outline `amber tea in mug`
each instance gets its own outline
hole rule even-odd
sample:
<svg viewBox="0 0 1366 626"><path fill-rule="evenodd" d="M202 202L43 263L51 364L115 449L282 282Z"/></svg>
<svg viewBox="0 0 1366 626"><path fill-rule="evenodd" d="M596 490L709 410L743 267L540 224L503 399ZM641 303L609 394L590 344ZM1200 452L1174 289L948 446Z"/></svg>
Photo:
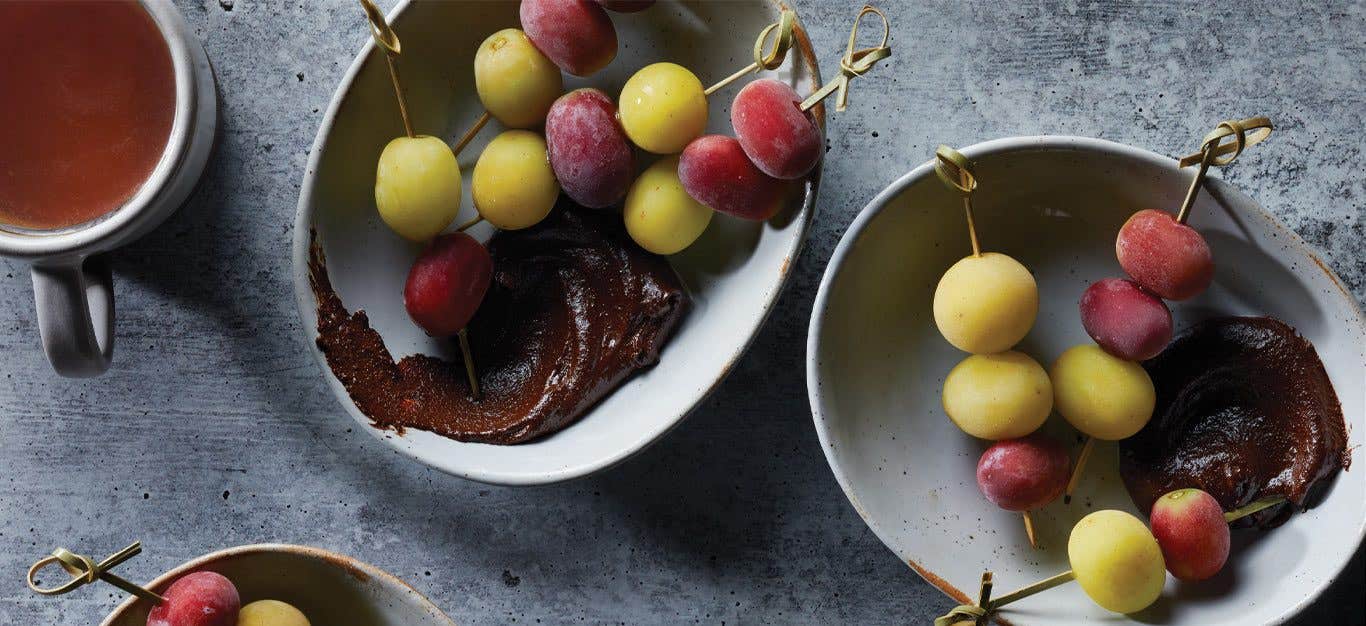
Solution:
<svg viewBox="0 0 1366 626"><path fill-rule="evenodd" d="M40 231L69 229L109 214L129 200L153 172L166 149L175 116L176 82L171 53L155 22L142 5L131 0L0 0L0 225Z"/></svg>

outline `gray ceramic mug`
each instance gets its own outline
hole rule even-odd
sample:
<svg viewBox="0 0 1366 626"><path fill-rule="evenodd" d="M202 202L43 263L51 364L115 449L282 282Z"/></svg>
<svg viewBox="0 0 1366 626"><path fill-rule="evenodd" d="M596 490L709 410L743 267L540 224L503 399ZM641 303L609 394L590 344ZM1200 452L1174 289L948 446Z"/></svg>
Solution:
<svg viewBox="0 0 1366 626"><path fill-rule="evenodd" d="M217 120L215 82L207 55L178 11L168 0L146 0L142 2L165 40L172 58L176 87L175 115L166 148L153 172L136 193L119 208L91 222L56 231L36 231L0 225L0 254L31 261L38 324L43 347L53 368L64 377L96 377L108 369L113 353L115 316L112 277L103 254L153 230L187 200L204 168L212 147Z"/></svg>

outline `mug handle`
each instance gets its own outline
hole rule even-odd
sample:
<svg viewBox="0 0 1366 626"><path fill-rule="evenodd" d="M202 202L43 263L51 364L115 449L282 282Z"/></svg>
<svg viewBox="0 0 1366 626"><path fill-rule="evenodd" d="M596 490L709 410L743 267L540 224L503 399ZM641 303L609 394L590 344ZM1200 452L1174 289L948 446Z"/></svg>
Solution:
<svg viewBox="0 0 1366 626"><path fill-rule="evenodd" d="M107 370L111 362L114 340L114 306L111 269L105 257L97 256L67 264L35 264L31 269L39 329L43 345L51 365L58 374L65 377L86 378L98 376Z"/></svg>

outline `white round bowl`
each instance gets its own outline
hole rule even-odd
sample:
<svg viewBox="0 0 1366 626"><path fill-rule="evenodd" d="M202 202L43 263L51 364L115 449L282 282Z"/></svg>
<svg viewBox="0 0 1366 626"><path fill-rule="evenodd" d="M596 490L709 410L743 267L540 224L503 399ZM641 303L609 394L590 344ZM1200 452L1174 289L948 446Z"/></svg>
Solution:
<svg viewBox="0 0 1366 626"><path fill-rule="evenodd" d="M243 605L256 600L273 599L289 603L302 611L314 625L345 624L363 624L367 626L456 626L454 622L419 592L391 574L366 563L321 549L294 545L262 544L235 547L208 554L188 562L164 574L145 587L159 594L181 576L198 571L213 571L230 579L239 592ZM145 626L152 603L133 597L121 604L102 622L100 626Z"/></svg>
<svg viewBox="0 0 1366 626"><path fill-rule="evenodd" d="M331 282L350 311L363 309L395 358L417 353L439 354L458 361L445 345L429 338L409 320L401 301L402 283L420 246L398 238L377 217L373 192L376 161L385 143L403 132L383 57L368 40L340 85L319 130L302 183L293 239L293 275L305 341L316 357L333 392L351 417L399 451L440 470L475 480L512 485L549 483L580 477L619 463L659 438L678 423L715 388L746 349L778 297L812 218L819 169L810 176L787 209L766 223L748 222L718 214L697 244L670 259L694 298L694 307L665 348L658 365L629 380L576 423L558 433L518 446L463 443L411 428L402 435L374 428L331 372L316 345L316 302L308 281L309 236L315 232L325 254ZM401 3L388 17L402 42L403 55L398 62L417 132L455 138L482 112L473 88L473 53L488 34L518 24L517 3L470 1ZM566 76L566 89L592 84L615 96L634 70L666 59L691 68L705 84L716 81L750 62L754 39L764 26L777 20L782 5L776 1L684 2L665 0L640 13L612 15L620 40L618 56L608 68L586 81ZM800 94L814 91L821 82L810 44L799 25L797 43L780 69L766 74L791 83ZM484 144L500 131L494 121L460 157L467 196L458 224L473 216L467 179ZM729 103L740 85L732 85L712 96L709 132L730 133ZM483 224L471 233L484 239L492 232ZM638 166L649 165L655 157L641 157Z"/></svg>
<svg viewBox="0 0 1366 626"><path fill-rule="evenodd" d="M993 570L997 595L1069 569L1065 542L1074 522L1095 509L1120 508L1137 514L1118 476L1116 444L1099 443L1071 505L1059 501L1034 514L1042 549L1030 549L1019 516L996 508L981 495L975 483L975 465L986 444L958 431L941 409L940 393L946 373L965 356L939 337L931 312L932 293L942 272L970 251L961 200L947 191L926 162L895 182L866 206L843 237L821 282L808 337L808 386L815 425L829 465L859 515L895 554L947 595L943 609L976 597L982 571ZM980 185L973 202L983 249L1009 253L1035 272L1042 300L1036 325L1019 347L1047 366L1066 348L1089 340L1080 324L1076 302L1090 281L1123 274L1114 257L1114 236L1128 215L1141 208L1176 208L1193 176L1165 156L1103 140L1069 137L1022 137L985 142L962 150L975 163ZM1179 584L1170 577L1159 603L1131 617L1109 613L1091 603L1075 583L1006 606L1000 616L1014 624L1155 623L1209 626L1282 623L1313 601L1346 565L1366 531L1366 478L1360 470L1341 473L1318 505L1270 532L1236 531L1230 564L1216 578L1197 584ZM1191 222L1210 241L1217 267L1213 288L1191 301L1172 304L1177 330L1215 314L1270 315L1286 321L1313 342L1338 393L1347 422L1349 451L1361 448L1366 419L1362 381L1366 379L1366 333L1356 302L1304 241L1231 185L1214 179L1196 201ZM1055 415L1044 428L1079 447L1078 434Z"/></svg>

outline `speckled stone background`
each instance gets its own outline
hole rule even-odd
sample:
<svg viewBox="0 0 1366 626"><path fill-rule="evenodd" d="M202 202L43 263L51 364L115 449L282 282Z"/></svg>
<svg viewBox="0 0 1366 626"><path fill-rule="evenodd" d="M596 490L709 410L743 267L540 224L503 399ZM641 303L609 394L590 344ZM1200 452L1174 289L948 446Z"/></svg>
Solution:
<svg viewBox="0 0 1366 626"><path fill-rule="evenodd" d="M1323 251L1360 302L1366 299L1366 186L1361 175L1366 139L1359 127L1366 103L1366 7L1360 2L1015 1L882 2L894 24L894 58L857 87L849 113L831 116L826 176L815 229L779 307L751 351L716 394L679 429L637 458L603 475L560 486L520 489L484 486L423 469L357 430L332 398L301 341L292 295L287 253L299 182L323 109L365 35L361 12L350 1L177 0L216 64L221 92L221 139L202 186L189 205L158 231L114 255L119 322L117 363L108 375L93 381L65 381L51 374L39 347L26 266L0 259L0 624L95 624L120 599L110 587L90 589L58 601L30 594L21 581L26 565L58 545L102 555L140 538L149 551L121 569L131 579L148 579L188 558L225 546L266 541L312 544L362 557L411 581L462 623L788 623L923 623L952 604L908 569L866 529L835 484L817 444L806 399L803 352L811 300L828 257L853 216L875 192L945 143L959 145L1002 136L1045 133L1099 136L1175 155L1223 118L1267 113L1279 126L1276 135L1224 174ZM833 67L859 1L796 0L825 66ZM1363 624L1363 559L1359 551L1351 568L1301 623Z"/></svg>

